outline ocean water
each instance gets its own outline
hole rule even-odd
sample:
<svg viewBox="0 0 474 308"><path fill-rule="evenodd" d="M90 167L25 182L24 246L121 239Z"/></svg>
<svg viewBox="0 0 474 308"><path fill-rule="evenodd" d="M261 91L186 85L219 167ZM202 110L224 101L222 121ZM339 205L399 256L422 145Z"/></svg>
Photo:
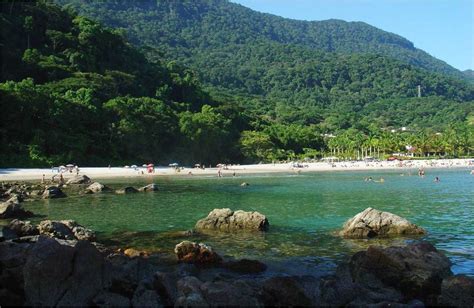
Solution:
<svg viewBox="0 0 474 308"><path fill-rule="evenodd" d="M424 178L418 177L414 171L410 176L407 170L371 172L334 172L245 175L225 178L188 176L133 179L109 179L101 182L115 188L130 186L138 187L153 182L160 186L160 192L125 195L106 194L77 196L56 200L43 200L26 203L24 207L42 216L32 219L36 221L47 219L72 219L97 232L99 241L115 247L146 249L153 252L171 254L175 245L185 239L202 242L210 245L223 256L258 259L275 265L274 270L296 274L322 268L331 269L337 263L357 251L365 249L370 245L397 245L414 239L402 238L371 240L354 240L342 239L334 234L346 220L368 207L388 211L406 218L427 230L429 234L418 239L430 241L451 259L453 272L474 275L474 178L467 169L453 170L429 170ZM187 237L178 232L192 229L196 221L206 216L213 208L226 208L258 211L266 215L270 223L270 230L266 233L200 235ZM385 178L383 183L363 181L369 175L375 180ZM433 182L435 175L442 180L438 183ZM240 187L241 182L248 182L250 186Z"/></svg>

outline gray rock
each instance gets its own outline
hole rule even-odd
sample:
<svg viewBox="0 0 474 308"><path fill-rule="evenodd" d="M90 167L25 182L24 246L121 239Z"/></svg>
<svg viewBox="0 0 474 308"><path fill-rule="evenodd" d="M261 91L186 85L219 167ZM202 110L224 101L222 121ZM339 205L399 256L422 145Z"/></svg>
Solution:
<svg viewBox="0 0 474 308"><path fill-rule="evenodd" d="M96 182L94 182L85 189L85 193L99 193L103 192L110 191L110 188L100 183Z"/></svg>
<svg viewBox="0 0 474 308"><path fill-rule="evenodd" d="M465 307L474 307L474 279L470 277L463 275L454 275L456 276L449 277L443 280L441 287L441 295L439 296L438 303L440 305L446 306Z"/></svg>
<svg viewBox="0 0 474 308"><path fill-rule="evenodd" d="M77 175L67 181L66 184L89 184L92 182L90 178L85 175Z"/></svg>
<svg viewBox="0 0 474 308"><path fill-rule="evenodd" d="M262 214L258 212L247 212L240 210L234 212L228 208L222 209L215 209L209 213L207 217L198 221L194 227L199 231L213 230L216 231L267 231L269 224L267 218Z"/></svg>
<svg viewBox="0 0 474 308"><path fill-rule="evenodd" d="M10 242L1 242L0 247L0 304L7 306L22 306L25 302L23 288L24 283L23 274L23 266L26 261L26 257L28 252L29 246L28 244L21 244Z"/></svg>
<svg viewBox="0 0 474 308"><path fill-rule="evenodd" d="M79 240L94 241L96 237L94 232L91 230L83 227L72 220L55 221L47 220L39 222L41 223L38 226L39 234L40 234L59 239L72 240Z"/></svg>
<svg viewBox="0 0 474 308"><path fill-rule="evenodd" d="M100 292L110 286L110 280L107 271L108 268L102 256L93 245L86 241L79 241L73 246L61 245L57 240L41 236L37 243L33 245L31 250L28 255L23 271L24 275L24 291L27 305L42 306L86 306Z"/></svg>
<svg viewBox="0 0 474 308"><path fill-rule="evenodd" d="M178 297L175 303L175 307L188 307L192 306L203 307L208 307L209 305L204 298L200 288L201 288L202 282L194 276L187 276L180 279L177 283Z"/></svg>
<svg viewBox="0 0 474 308"><path fill-rule="evenodd" d="M295 277L273 277L266 280L263 284L262 289L263 295L263 299L265 306L311 306L312 304L310 298L306 295L302 286Z"/></svg>
<svg viewBox="0 0 474 308"><path fill-rule="evenodd" d="M138 189L138 191L143 192L154 192L159 190L159 188L157 184L152 183L152 184L147 185Z"/></svg>
<svg viewBox="0 0 474 308"><path fill-rule="evenodd" d="M417 299L428 300L434 296L440 294L442 280L452 275L450 268L451 264L448 258L443 254L437 251L435 247L429 243L425 242L412 243L405 247L398 247L394 246L386 248L371 246L365 251L356 253L351 259L349 265L350 270L353 281L370 288L373 285L378 285L379 280L384 285L395 289L401 292L406 300Z"/></svg>
<svg viewBox="0 0 474 308"><path fill-rule="evenodd" d="M242 259L240 260L234 261L230 261L223 263L223 267L235 272L241 273L245 274L258 273L265 271L268 267L263 263L256 260Z"/></svg>
<svg viewBox="0 0 474 308"><path fill-rule="evenodd" d="M154 290L152 285L148 285L148 283L140 283L136 289L133 295L131 303L133 307L164 307L161 299L157 292Z"/></svg>
<svg viewBox="0 0 474 308"><path fill-rule="evenodd" d="M419 235L426 234L425 230L411 223L407 220L401 217L388 212L380 211L372 208L368 208L362 212L359 213L345 223L342 230L339 234L346 238L364 238L404 235Z"/></svg>
<svg viewBox="0 0 474 308"><path fill-rule="evenodd" d="M32 225L30 221L23 221L16 219L14 219L9 223L8 228L9 228L16 233L18 237L28 236L37 235L39 234L39 230L38 230L37 226Z"/></svg>
<svg viewBox="0 0 474 308"><path fill-rule="evenodd" d="M122 189L120 189L115 191L116 194L125 194L136 193L139 191L133 187L126 187Z"/></svg>
<svg viewBox="0 0 474 308"><path fill-rule="evenodd" d="M128 298L118 294L110 292L104 291L94 297L92 301L93 305L99 307L130 307L130 301Z"/></svg>
<svg viewBox="0 0 474 308"><path fill-rule="evenodd" d="M61 198L67 197L66 196L59 187L55 186L49 186L48 188L47 186L42 195L43 200L44 199L48 199Z"/></svg>
<svg viewBox="0 0 474 308"><path fill-rule="evenodd" d="M0 203L0 219L15 218L24 218L33 216L33 213L29 211L24 210L20 204L19 203L17 197L13 197L8 200L4 202Z"/></svg>
<svg viewBox="0 0 474 308"><path fill-rule="evenodd" d="M203 283L200 287L201 293L206 301L215 307L218 306L232 306L255 307L259 307L263 306L258 299L258 291L253 288L243 280L228 281L224 281L210 281Z"/></svg>
<svg viewBox="0 0 474 308"><path fill-rule="evenodd" d="M222 259L211 247L201 243L199 244L193 242L187 241L183 241L175 246L174 251L179 261L188 263L205 264L214 264L218 263L222 261Z"/></svg>

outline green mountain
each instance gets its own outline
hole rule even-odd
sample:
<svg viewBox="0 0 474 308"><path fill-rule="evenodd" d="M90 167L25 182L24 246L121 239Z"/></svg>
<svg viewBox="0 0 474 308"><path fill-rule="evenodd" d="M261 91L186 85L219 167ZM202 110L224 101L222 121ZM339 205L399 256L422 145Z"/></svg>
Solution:
<svg viewBox="0 0 474 308"><path fill-rule="evenodd" d="M188 59L197 54L227 52L236 46L251 45L258 43L275 43L307 48L313 50L346 54L365 53L387 56L429 71L447 74L458 77L463 77L462 73L445 63L414 47L413 43L398 35L381 30L362 22L346 22L341 20L309 21L293 20L254 11L243 6L224 0L117 0L103 1L57 0L58 2L74 8L81 13L101 21L111 27L125 29L131 41L136 44L160 48L169 58Z"/></svg>

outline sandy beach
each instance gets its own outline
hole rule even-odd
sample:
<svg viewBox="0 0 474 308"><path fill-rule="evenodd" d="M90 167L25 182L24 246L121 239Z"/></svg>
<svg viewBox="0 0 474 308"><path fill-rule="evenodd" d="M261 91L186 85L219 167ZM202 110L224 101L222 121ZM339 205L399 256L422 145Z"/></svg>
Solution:
<svg viewBox="0 0 474 308"><path fill-rule="evenodd" d="M327 162L305 163L286 163L266 164L244 165L229 165L225 167L218 168L216 167L203 169L197 168L180 168L179 170L169 167L156 167L154 173L147 173L146 168L116 167L80 167L80 174L84 174L94 179L116 178L139 177L170 176L213 175L218 176L219 169L223 177L242 174L265 173L279 172L277 173L300 172L335 171L394 170L399 170L405 172L416 172L420 168L428 169L433 168L465 168L468 173L474 169L474 159L446 159L444 160L432 160L394 161L366 162L356 161L328 163ZM46 169L32 168L6 168L0 170L0 181L6 181L41 180L44 173L46 180L50 180L53 176L58 174L57 169L45 168ZM63 175L66 180L74 176L76 173L64 172Z"/></svg>

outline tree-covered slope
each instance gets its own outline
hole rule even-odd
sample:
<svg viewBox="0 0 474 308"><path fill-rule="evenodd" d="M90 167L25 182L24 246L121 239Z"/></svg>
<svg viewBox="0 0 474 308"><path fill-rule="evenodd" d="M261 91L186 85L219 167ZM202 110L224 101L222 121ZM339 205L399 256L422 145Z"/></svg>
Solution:
<svg viewBox="0 0 474 308"><path fill-rule="evenodd" d="M421 68L462 78L463 74L447 64L414 47L413 43L398 35L381 30L362 22L347 22L339 20L313 21L302 21L287 19L254 11L237 4L224 0L116 0L102 1L56 0L73 8L84 14L99 20L110 26L126 30L133 43L161 48L169 58L185 59L199 53L217 52L226 46L252 44L256 42L270 42L303 47L315 50L348 54L365 53L384 55Z"/></svg>

